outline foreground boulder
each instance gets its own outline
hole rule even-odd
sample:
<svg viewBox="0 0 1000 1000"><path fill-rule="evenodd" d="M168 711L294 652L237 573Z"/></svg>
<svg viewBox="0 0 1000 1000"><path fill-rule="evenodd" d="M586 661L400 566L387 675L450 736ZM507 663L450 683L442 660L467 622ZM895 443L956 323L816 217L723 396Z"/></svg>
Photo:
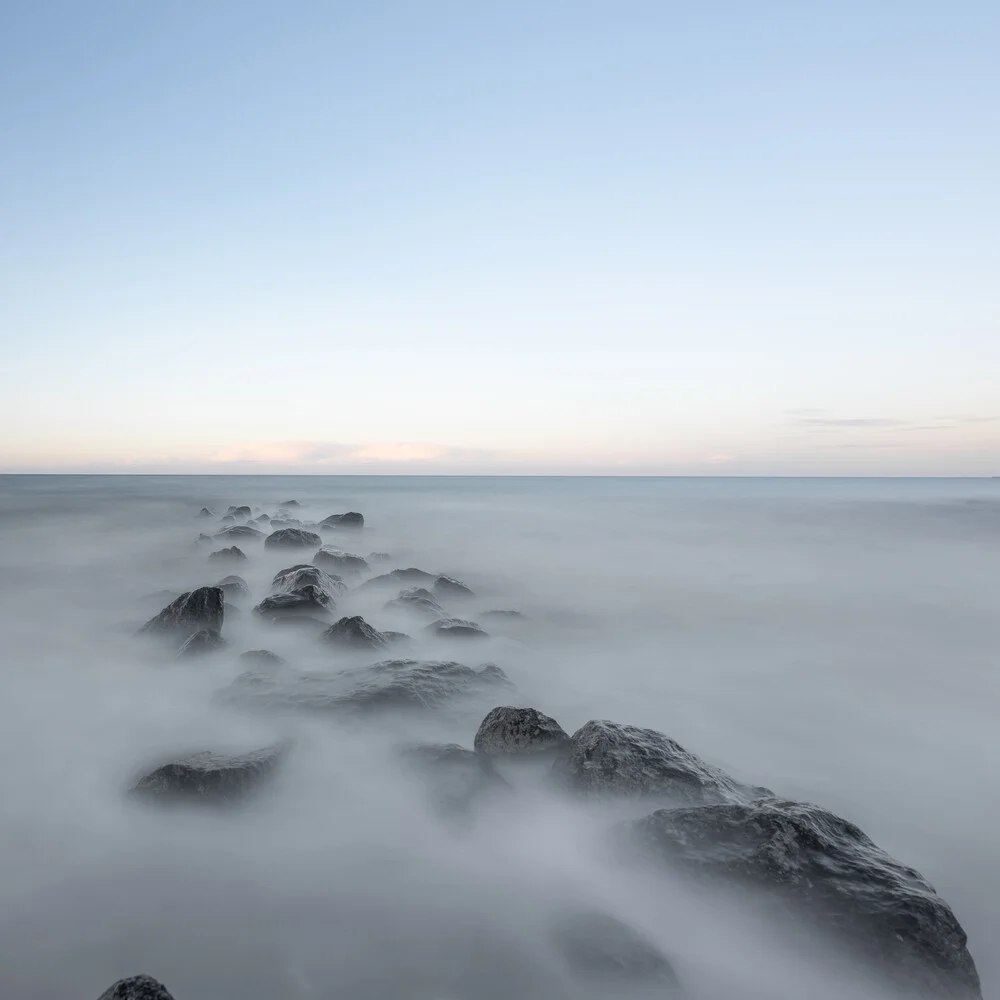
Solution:
<svg viewBox="0 0 1000 1000"><path fill-rule="evenodd" d="M328 616L335 608L335 602L328 592L315 585L307 585L291 591L269 595L255 607L255 611L263 617L271 619L282 619L292 617L307 617Z"/></svg>
<svg viewBox="0 0 1000 1000"><path fill-rule="evenodd" d="M553 775L565 788L578 793L632 797L660 797L684 804L742 801L769 793L767 789L743 786L720 769L707 763L660 732L593 719L575 732L566 750L553 764Z"/></svg>
<svg viewBox="0 0 1000 1000"><path fill-rule="evenodd" d="M272 777L289 750L290 744L280 743L246 753L232 754L208 751L185 756L164 764L139 779L128 793L133 797L162 802L175 802L182 801L221 804L238 802L256 791Z"/></svg>
<svg viewBox="0 0 1000 1000"><path fill-rule="evenodd" d="M314 556L313 563L318 567L354 574L367 571L369 567L368 562L361 556L349 553L331 546L323 546Z"/></svg>
<svg viewBox="0 0 1000 1000"><path fill-rule="evenodd" d="M570 737L555 720L531 708L500 706L491 710L483 720L474 739L475 752L484 755L533 755L549 753L564 749L570 743Z"/></svg>
<svg viewBox="0 0 1000 1000"><path fill-rule="evenodd" d="M436 578L433 585L434 592L437 596L446 597L470 597L475 596L473 591L463 583L452 577L441 575Z"/></svg>
<svg viewBox="0 0 1000 1000"><path fill-rule="evenodd" d="M164 985L151 977L144 975L139 975L120 980L114 984L100 996L97 1000L174 1000Z"/></svg>
<svg viewBox="0 0 1000 1000"><path fill-rule="evenodd" d="M950 908L918 872L900 864L871 841L857 826L816 806L771 797L755 801L658 811L629 825L631 836L645 851L675 867L700 876L731 880L761 888L797 914L806 914L907 990L907 995L934 998L981 998L979 976L966 945L966 935Z"/></svg>
<svg viewBox="0 0 1000 1000"><path fill-rule="evenodd" d="M361 616L343 617L323 633L323 638L325 642L336 646L358 650L370 650L384 648L389 642L387 636L370 625Z"/></svg>
<svg viewBox="0 0 1000 1000"><path fill-rule="evenodd" d="M385 610L416 612L428 617L440 619L447 617L446 613L429 591L423 588L415 587L400 592L396 598L386 603Z"/></svg>
<svg viewBox="0 0 1000 1000"><path fill-rule="evenodd" d="M217 651L226 645L225 641L219 632L208 629L203 629L194 633L185 640L178 651L177 658L184 659L196 657Z"/></svg>
<svg viewBox="0 0 1000 1000"><path fill-rule="evenodd" d="M194 633L204 629L221 633L224 615L224 591L219 587L203 587L180 595L139 629L140 633L165 635L181 643Z"/></svg>
<svg viewBox="0 0 1000 1000"><path fill-rule="evenodd" d="M324 528L346 528L359 529L364 526L364 519L363 515L357 512L349 512L341 514L334 514L325 518L320 522L320 526Z"/></svg>
<svg viewBox="0 0 1000 1000"><path fill-rule="evenodd" d="M334 673L248 672L241 675L217 696L220 701L258 709L282 709L326 712L341 711L365 712L398 709L424 710L436 707L458 697L481 695L493 689L510 685L507 677L497 666L490 664L476 669L451 661L423 661L408 659L384 661L370 666Z"/></svg>
<svg viewBox="0 0 1000 1000"><path fill-rule="evenodd" d="M455 639L459 638L470 639L488 638L488 633L477 624L466 620L446 617L438 620L427 626L424 630L440 638Z"/></svg>
<svg viewBox="0 0 1000 1000"><path fill-rule="evenodd" d="M473 804L484 795L510 789L510 785L496 772L490 760L456 744L418 744L401 747L399 751L403 763L426 782L433 803L440 812L450 816L465 815Z"/></svg>
<svg viewBox="0 0 1000 1000"><path fill-rule="evenodd" d="M237 575L228 575L220 580L216 585L223 590L226 598L230 600L236 600L250 596L250 590L248 585L244 579Z"/></svg>
<svg viewBox="0 0 1000 1000"><path fill-rule="evenodd" d="M210 553L208 559L216 561L222 561L237 562L246 561L247 557L243 551L235 545L230 547L221 549Z"/></svg>
<svg viewBox="0 0 1000 1000"><path fill-rule="evenodd" d="M247 524L232 524L214 535L216 539L253 541L258 540L264 537L264 533L257 529Z"/></svg>
<svg viewBox="0 0 1000 1000"><path fill-rule="evenodd" d="M318 547L322 544L322 540L318 534L300 528L286 527L275 531L268 535L264 543L266 548L309 548Z"/></svg>

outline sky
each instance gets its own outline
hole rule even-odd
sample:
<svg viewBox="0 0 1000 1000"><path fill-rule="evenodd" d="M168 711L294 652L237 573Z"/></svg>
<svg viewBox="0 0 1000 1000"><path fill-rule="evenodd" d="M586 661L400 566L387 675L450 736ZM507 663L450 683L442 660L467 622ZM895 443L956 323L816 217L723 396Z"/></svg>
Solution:
<svg viewBox="0 0 1000 1000"><path fill-rule="evenodd" d="M0 12L0 472L488 473L742 475L1000 475L1000 4L959 0L676 3L671 0L434 0L343 2L3 0Z"/></svg>

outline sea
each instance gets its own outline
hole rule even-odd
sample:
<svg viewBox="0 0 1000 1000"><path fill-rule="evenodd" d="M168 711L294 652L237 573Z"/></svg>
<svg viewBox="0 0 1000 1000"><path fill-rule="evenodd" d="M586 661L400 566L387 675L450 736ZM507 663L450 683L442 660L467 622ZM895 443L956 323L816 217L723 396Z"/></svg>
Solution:
<svg viewBox="0 0 1000 1000"><path fill-rule="evenodd" d="M804 949L734 897L654 879L608 860L606 834L625 814L588 811L532 778L512 796L459 823L437 812L391 751L402 740L470 746L488 703L352 721L242 711L218 697L244 668L237 654L266 647L303 672L334 671L358 664L319 645L313 632L271 626L251 609L267 594L276 570L311 558L246 544L247 561L222 571L198 534L218 532L230 504L270 513L293 499L304 522L351 510L364 514L364 529L323 539L370 560L372 575L407 566L457 578L475 593L459 610L490 633L473 648L424 633L370 597L343 596L343 611L413 635L412 656L498 664L511 683L492 703L535 707L571 733L591 719L605 719L660 731L733 777L824 808L855 823L888 853L927 878L965 927L986 998L1000 995L1000 479L647 478L29 475L0 477L0 992L4 1000L90 1000L120 977L146 972L165 983L176 1000L460 1000L634 996L569 970L544 932L550 915L572 905L609 913L667 956L688 996L716 1000L818 1000L888 996L835 951ZM138 775L173 756L205 749L260 746L287 737L295 744L284 771L259 797L234 810L146 807L125 794ZM177 661L134 633L176 595L214 582L230 571L245 578L253 599L227 611L222 651Z"/></svg>

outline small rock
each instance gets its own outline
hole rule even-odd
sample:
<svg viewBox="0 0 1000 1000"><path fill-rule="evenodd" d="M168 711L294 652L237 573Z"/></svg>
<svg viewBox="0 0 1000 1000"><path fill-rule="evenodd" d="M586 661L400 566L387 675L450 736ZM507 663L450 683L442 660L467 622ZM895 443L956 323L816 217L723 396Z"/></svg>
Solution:
<svg viewBox="0 0 1000 1000"><path fill-rule="evenodd" d="M242 539L246 541L258 540L264 537L263 532L249 525L243 524L233 524L214 535L215 539L222 539L231 540Z"/></svg>
<svg viewBox="0 0 1000 1000"><path fill-rule="evenodd" d="M442 618L425 627L425 631L429 632L438 637L453 639L459 638L470 639L480 639L488 637L488 633L477 624L473 622L454 618Z"/></svg>
<svg viewBox="0 0 1000 1000"><path fill-rule="evenodd" d="M297 528L284 528L273 532L265 540L265 548L306 548L319 547L322 543L320 536L314 533Z"/></svg>
<svg viewBox="0 0 1000 1000"><path fill-rule="evenodd" d="M164 985L151 977L144 975L140 975L120 980L111 986L97 1000L174 1000Z"/></svg>
<svg viewBox="0 0 1000 1000"><path fill-rule="evenodd" d="M196 516L203 519L206 518L211 518L215 516L213 512L209 509L207 507L203 507Z"/></svg>
<svg viewBox="0 0 1000 1000"><path fill-rule="evenodd" d="M474 746L477 753L488 755L534 755L562 750L570 743L570 737L555 720L531 708L500 706L488 713L481 724L474 740Z"/></svg>
<svg viewBox="0 0 1000 1000"><path fill-rule="evenodd" d="M211 552L208 558L211 560L237 562L246 561L247 557L240 548L234 545L230 547Z"/></svg>
<svg viewBox="0 0 1000 1000"><path fill-rule="evenodd" d="M302 527L302 523L299 519L281 514L272 518L270 522L270 528L275 529L297 528Z"/></svg>
<svg viewBox="0 0 1000 1000"><path fill-rule="evenodd" d="M264 618L274 619L293 617L326 615L335 608L334 601L327 592L314 585L307 585L292 591L274 594L267 597L256 606L255 611Z"/></svg>
<svg viewBox="0 0 1000 1000"><path fill-rule="evenodd" d="M385 610L401 610L420 613L430 617L441 618L446 617L446 613L430 592L422 588L411 588L401 592L396 598L385 605Z"/></svg>
<svg viewBox="0 0 1000 1000"><path fill-rule="evenodd" d="M192 634L182 645L177 654L177 659L196 657L218 650L227 644L218 631L203 629Z"/></svg>
<svg viewBox="0 0 1000 1000"><path fill-rule="evenodd" d="M235 575L228 575L220 580L216 585L223 590L226 597L233 600L250 596L250 590L248 585L242 577Z"/></svg>
<svg viewBox="0 0 1000 1000"><path fill-rule="evenodd" d="M230 506L227 510L227 514L239 519L249 519L252 513L250 506L245 505L241 505L239 506Z"/></svg>
<svg viewBox="0 0 1000 1000"><path fill-rule="evenodd" d="M480 613L479 617L483 618L494 619L499 621L508 620L527 620L527 616L518 611L512 610L488 610Z"/></svg>
<svg viewBox="0 0 1000 1000"><path fill-rule="evenodd" d="M297 508L301 506L299 502L295 500L291 500L283 502L278 507L285 508Z"/></svg>
<svg viewBox="0 0 1000 1000"><path fill-rule="evenodd" d="M226 523L230 524L235 523L236 520L234 516L228 514L221 517L220 520L221 523Z"/></svg>
<svg viewBox="0 0 1000 1000"><path fill-rule="evenodd" d="M194 633L204 629L221 632L224 616L224 593L220 587L203 587L179 596L139 629L139 633L166 634L182 642Z"/></svg>
<svg viewBox="0 0 1000 1000"><path fill-rule="evenodd" d="M357 512L348 512L341 514L333 514L323 519L320 523L323 528L344 528L359 529L363 527L364 523L363 515Z"/></svg>
<svg viewBox="0 0 1000 1000"><path fill-rule="evenodd" d="M272 588L279 592L290 592L308 585L316 586L333 597L347 592L347 588L339 576L335 576L327 573L318 567L308 564L298 564L278 571L272 580Z"/></svg>
<svg viewBox="0 0 1000 1000"><path fill-rule="evenodd" d="M454 578L443 575L434 580L433 588L435 595L445 597L470 597L475 596L473 591L460 581Z"/></svg>
<svg viewBox="0 0 1000 1000"><path fill-rule="evenodd" d="M353 574L367 571L369 567L367 561L361 557L330 546L323 545L315 555L313 559L314 565Z"/></svg>
<svg viewBox="0 0 1000 1000"><path fill-rule="evenodd" d="M242 663L248 664L248 668L257 667L262 669L273 668L287 665L287 661L282 657L266 649L244 651L238 658Z"/></svg>
<svg viewBox="0 0 1000 1000"><path fill-rule="evenodd" d="M343 647L348 647L356 649L377 649L385 647L388 643L386 636L371 626L360 616L342 618L323 633L323 639L327 642Z"/></svg>

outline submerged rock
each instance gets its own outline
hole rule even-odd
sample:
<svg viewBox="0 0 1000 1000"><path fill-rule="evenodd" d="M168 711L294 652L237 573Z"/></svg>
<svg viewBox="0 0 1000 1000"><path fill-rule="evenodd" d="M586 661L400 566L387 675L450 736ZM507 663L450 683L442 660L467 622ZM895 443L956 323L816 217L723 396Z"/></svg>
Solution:
<svg viewBox="0 0 1000 1000"><path fill-rule="evenodd" d="M289 750L289 743L280 743L246 753L237 754L206 751L188 755L161 765L138 780L128 793L134 797L163 802L187 801L220 804L238 802L259 789L275 772Z"/></svg>
<svg viewBox="0 0 1000 1000"><path fill-rule="evenodd" d="M209 554L208 558L211 560L235 562L246 561L247 557L243 551L235 545L230 547L217 550Z"/></svg>
<svg viewBox="0 0 1000 1000"><path fill-rule="evenodd" d="M368 563L363 557L349 553L331 546L323 545L315 555L313 559L314 566L333 569L348 573L358 573L367 571L369 567Z"/></svg>
<svg viewBox="0 0 1000 1000"><path fill-rule="evenodd" d="M272 588L278 592L291 592L308 585L317 586L332 598L347 592L347 588L339 576L335 576L327 573L318 567L308 564L299 564L278 571L272 579Z"/></svg>
<svg viewBox="0 0 1000 1000"><path fill-rule="evenodd" d="M268 524L271 520L270 516L265 513L263 513L252 519L256 522L263 524Z"/></svg>
<svg viewBox="0 0 1000 1000"><path fill-rule="evenodd" d="M368 562L372 564L390 561L392 557L388 552L371 552L368 557Z"/></svg>
<svg viewBox="0 0 1000 1000"><path fill-rule="evenodd" d="M447 815L463 815L482 795L510 789L508 782L497 773L490 760L456 744L417 744L398 748L401 757L408 766L427 782L432 801L439 810Z"/></svg>
<svg viewBox="0 0 1000 1000"><path fill-rule="evenodd" d="M177 654L177 659L195 657L219 650L226 644L220 633L214 630L202 629L189 636L182 645Z"/></svg>
<svg viewBox="0 0 1000 1000"><path fill-rule="evenodd" d="M247 524L233 524L214 535L214 538L219 539L235 540L242 539L246 541L258 540L264 537L263 532Z"/></svg>
<svg viewBox="0 0 1000 1000"><path fill-rule="evenodd" d="M220 580L216 585L223 590L226 598L233 600L250 596L250 590L248 585L244 579L237 575L228 575Z"/></svg>
<svg viewBox="0 0 1000 1000"><path fill-rule="evenodd" d="M950 908L918 872L897 862L850 822L813 805L768 797L756 801L660 810L628 825L633 840L653 856L696 875L737 881L769 891L798 914L807 914L895 980L920 997L980 998L979 976L966 945L966 934Z"/></svg>
<svg viewBox="0 0 1000 1000"><path fill-rule="evenodd" d="M203 587L180 595L140 628L139 633L167 635L181 642L194 633L204 629L221 632L224 616L224 591L219 587Z"/></svg>
<svg viewBox="0 0 1000 1000"><path fill-rule="evenodd" d="M429 632L438 637L454 639L456 638L475 639L488 638L488 633L477 624L466 620L445 617L425 627L425 631Z"/></svg>
<svg viewBox="0 0 1000 1000"><path fill-rule="evenodd" d="M470 597L475 596L473 591L463 583L452 577L441 575L436 578L433 585L434 595L446 597Z"/></svg>
<svg viewBox="0 0 1000 1000"><path fill-rule="evenodd" d="M474 748L477 753L487 755L537 755L561 750L569 744L570 737L555 720L531 708L500 706L487 713L474 737Z"/></svg>
<svg viewBox="0 0 1000 1000"><path fill-rule="evenodd" d="M211 518L215 516L213 511L206 507L203 507L196 516L203 519L206 518Z"/></svg>
<svg viewBox="0 0 1000 1000"><path fill-rule="evenodd" d="M228 514L220 517L220 522L223 523L230 524L235 523L236 520L234 516Z"/></svg>
<svg viewBox="0 0 1000 1000"><path fill-rule="evenodd" d="M278 506L281 508L297 508L301 506L297 500L291 500L283 502Z"/></svg>
<svg viewBox="0 0 1000 1000"><path fill-rule="evenodd" d="M275 530L281 529L296 528L302 527L302 523L299 519L280 513L271 519L270 523L270 527Z"/></svg>
<svg viewBox="0 0 1000 1000"><path fill-rule="evenodd" d="M363 515L357 512L348 512L341 514L333 514L323 519L320 523L321 527L326 528L350 528L355 529L362 528L364 524L364 519Z"/></svg>
<svg viewBox="0 0 1000 1000"><path fill-rule="evenodd" d="M518 611L512 610L488 610L480 613L478 617L491 619L499 621L524 621L528 620L526 615Z"/></svg>
<svg viewBox="0 0 1000 1000"><path fill-rule="evenodd" d="M420 613L428 617L441 618L446 617L446 613L427 589L417 587L405 590L399 593L397 597L385 605L385 610L400 610Z"/></svg>
<svg viewBox="0 0 1000 1000"><path fill-rule="evenodd" d="M434 582L435 576L417 568L411 567L404 569L397 569L385 574L373 577L360 585L358 590L371 590L381 588L396 587L403 583L412 586L430 585Z"/></svg>
<svg viewBox="0 0 1000 1000"><path fill-rule="evenodd" d="M250 668L257 667L262 669L279 667L287 665L287 661L282 657L266 649L244 651L239 657L240 662L245 664Z"/></svg>
<svg viewBox="0 0 1000 1000"><path fill-rule="evenodd" d="M741 801L764 794L769 790L741 785L719 768L710 765L660 732L601 720L592 720L575 732L565 752L553 764L553 776L566 788L579 793L632 797L658 796L689 804Z"/></svg>
<svg viewBox="0 0 1000 1000"><path fill-rule="evenodd" d="M322 540L318 534L295 527L287 527L272 532L265 540L265 548L307 548L318 547L322 544Z"/></svg>
<svg viewBox="0 0 1000 1000"><path fill-rule="evenodd" d="M232 505L228 508L226 513L236 518L241 518L246 519L250 518L252 511L250 507L246 505L232 506Z"/></svg>
<svg viewBox="0 0 1000 1000"><path fill-rule="evenodd" d="M144 975L139 975L120 980L112 985L97 1000L174 1000L164 985L151 977Z"/></svg>
<svg viewBox="0 0 1000 1000"><path fill-rule="evenodd" d="M370 625L360 616L342 618L323 633L324 641L338 646L357 649L377 649L385 647L389 641L385 635Z"/></svg>

